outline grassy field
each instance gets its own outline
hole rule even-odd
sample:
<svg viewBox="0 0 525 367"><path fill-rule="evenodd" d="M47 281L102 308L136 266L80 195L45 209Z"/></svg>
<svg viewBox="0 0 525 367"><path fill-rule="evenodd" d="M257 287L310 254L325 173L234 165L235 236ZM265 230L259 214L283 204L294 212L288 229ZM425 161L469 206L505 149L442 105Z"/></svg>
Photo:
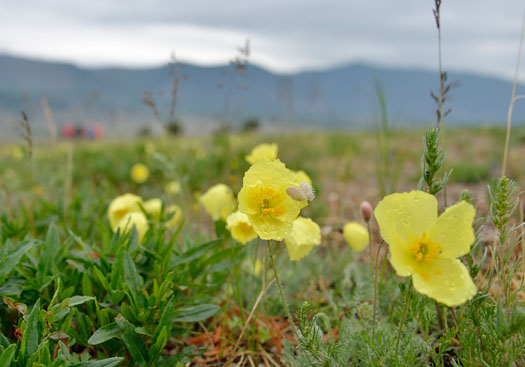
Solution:
<svg viewBox="0 0 525 367"><path fill-rule="evenodd" d="M425 131L357 132L314 132L278 135L215 135L207 138L179 137L121 141L32 142L0 146L0 366L310 366L525 366L525 307L523 247L523 203L518 203L525 178L525 128L512 130L506 178L500 178L506 130L495 128L447 129L440 146L446 154L444 166L431 173L440 178L452 169L446 188L436 191L440 213L455 203L469 201L476 209L474 224L476 238L462 258L478 292L460 305L449 307L413 289L410 277L400 277L389 260L392 244L381 240L380 228L374 217L370 222L371 244L360 252L348 245L342 229L349 221L367 225L359 210L363 200L375 207L388 194L416 190L428 167L422 169ZM318 224L323 239L300 261L292 261L284 243L256 238L243 245L233 239L223 217L213 219L200 200L208 189L221 182L231 188L237 202L245 172L252 168L245 158L259 143L277 143L279 159L290 169L307 173L317 196L300 213ZM143 198L135 211L146 217L147 224L115 228L107 211L114 199L128 192ZM275 274L267 248L275 251ZM286 305L282 299L275 275L279 276ZM419 189L433 193L423 179ZM286 303L294 317L293 325L287 316ZM147 172L136 172L138 163L145 165ZM156 206L147 200L159 198L163 204Z"/></svg>

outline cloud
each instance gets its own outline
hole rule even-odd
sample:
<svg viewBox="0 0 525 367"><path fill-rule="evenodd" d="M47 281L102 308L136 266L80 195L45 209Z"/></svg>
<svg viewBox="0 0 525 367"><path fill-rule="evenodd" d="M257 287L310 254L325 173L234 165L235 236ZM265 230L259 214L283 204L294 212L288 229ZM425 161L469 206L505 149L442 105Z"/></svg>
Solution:
<svg viewBox="0 0 525 367"><path fill-rule="evenodd" d="M253 60L276 71L289 72L310 68L322 68L352 61L364 61L387 66L428 68L435 69L437 64L437 36L433 18L431 1L407 0L402 2L389 0L362 1L354 0L295 0L237 1L195 0L190 2L159 0L132 2L100 0L85 1L37 0L16 1L6 0L0 6L0 51L26 56L71 61L83 65L97 65L151 66L166 62L172 50L182 60L204 64L222 63L233 57L236 46L242 45L246 38L250 38L253 48ZM443 58L446 68L512 77L517 53L523 6L521 0L507 0L503 2L484 0L445 1L442 6Z"/></svg>

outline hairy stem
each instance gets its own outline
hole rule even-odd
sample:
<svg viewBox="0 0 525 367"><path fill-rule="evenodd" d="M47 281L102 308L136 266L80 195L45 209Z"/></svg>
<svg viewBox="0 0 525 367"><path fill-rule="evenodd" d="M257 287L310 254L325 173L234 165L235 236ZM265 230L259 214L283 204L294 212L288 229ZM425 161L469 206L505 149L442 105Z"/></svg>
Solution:
<svg viewBox="0 0 525 367"><path fill-rule="evenodd" d="M299 340L299 335L296 329L290 312L287 304L285 300L278 274L274 259L273 252L270 240L268 240L267 245L270 258L272 267L274 271L275 280L279 290L281 299L294 334L297 340Z"/></svg>
<svg viewBox="0 0 525 367"><path fill-rule="evenodd" d="M381 248L384 242L385 241L381 241L378 247L376 255L374 273L373 271L374 287L373 312L373 317L372 336L373 340L375 337L376 317L377 299L378 277L378 270L379 260Z"/></svg>
<svg viewBox="0 0 525 367"><path fill-rule="evenodd" d="M401 320L399 325L398 332L395 349L395 355L398 356L399 347L399 343L401 338L402 328L403 328L406 316L410 294L412 287L412 282L411 279L409 282L409 286L406 292L404 303L404 306Z"/></svg>
<svg viewBox="0 0 525 367"><path fill-rule="evenodd" d="M239 270L238 265L236 261L236 256L235 245L234 241L230 237L231 250L232 250L231 254L232 260L234 267L234 278L235 292L239 309L241 317L244 321L244 314L243 307L240 294L239 283Z"/></svg>

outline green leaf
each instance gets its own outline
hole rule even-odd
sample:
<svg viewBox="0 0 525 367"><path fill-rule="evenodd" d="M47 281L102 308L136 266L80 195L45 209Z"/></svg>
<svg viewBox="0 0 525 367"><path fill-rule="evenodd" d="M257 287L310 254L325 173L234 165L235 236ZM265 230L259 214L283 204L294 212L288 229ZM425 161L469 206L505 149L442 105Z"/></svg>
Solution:
<svg viewBox="0 0 525 367"><path fill-rule="evenodd" d="M10 366L11 363L15 355L16 349L16 344L11 344L9 347L4 350L0 356L0 366L4 367L5 366Z"/></svg>
<svg viewBox="0 0 525 367"><path fill-rule="evenodd" d="M156 343L157 338L158 338L160 333L165 326L166 328L166 332L169 337L171 334L171 329L173 322L175 310L174 309L174 297L171 297L168 302L165 306L155 333L153 339L153 343Z"/></svg>
<svg viewBox="0 0 525 367"><path fill-rule="evenodd" d="M220 219L220 220L215 221L215 231L217 238L224 239L226 239L230 237L230 233L226 226L226 222L224 220Z"/></svg>
<svg viewBox="0 0 525 367"><path fill-rule="evenodd" d="M98 279L102 286L107 292L111 292L113 290L112 289L109 284L108 281L104 275L97 267L93 267L93 272L94 276Z"/></svg>
<svg viewBox="0 0 525 367"><path fill-rule="evenodd" d="M134 263L129 254L127 252L123 254L123 266L124 274L123 281L128 285L132 292L135 300L138 300L140 305L143 306L144 304L141 290L142 286L142 280L138 273Z"/></svg>
<svg viewBox="0 0 525 367"><path fill-rule="evenodd" d="M4 349L9 347L11 343L4 335L0 330L0 347L4 348Z"/></svg>
<svg viewBox="0 0 525 367"><path fill-rule="evenodd" d="M117 289L119 280L123 275L124 271L123 266L123 258L125 251L125 250L122 246L117 253L115 257L114 263L111 270L111 279L110 281L112 290L113 289Z"/></svg>
<svg viewBox="0 0 525 367"><path fill-rule="evenodd" d="M88 296L74 296L68 299L68 306L71 307L83 304L86 302L94 299L94 297Z"/></svg>
<svg viewBox="0 0 525 367"><path fill-rule="evenodd" d="M115 337L118 337L121 333L120 329L115 322L102 327L95 331L95 333L88 339L88 343L92 345L97 345L105 342Z"/></svg>
<svg viewBox="0 0 525 367"><path fill-rule="evenodd" d="M204 320L212 316L217 313L221 309L216 305L208 304L202 304L197 306L189 307L177 312L173 321L176 322L195 322Z"/></svg>
<svg viewBox="0 0 525 367"><path fill-rule="evenodd" d="M69 360L71 359L71 355L69 351L69 349L60 339L58 343L58 344L60 348L60 351L67 360Z"/></svg>
<svg viewBox="0 0 525 367"><path fill-rule="evenodd" d="M13 278L8 278L5 283L1 286L0 287L0 296L11 295L19 295L22 293L25 282L23 279Z"/></svg>
<svg viewBox="0 0 525 367"><path fill-rule="evenodd" d="M149 360L155 362L164 348L167 343L168 339L167 333L166 326L164 326L159 334L158 338L152 344L149 351Z"/></svg>
<svg viewBox="0 0 525 367"><path fill-rule="evenodd" d="M115 317L115 320L122 333L120 337L123 341L132 357L135 363L146 363L148 360L147 347L143 339L135 331L135 327L120 314Z"/></svg>
<svg viewBox="0 0 525 367"><path fill-rule="evenodd" d="M221 240L214 240L197 246L188 250L179 256L174 259L172 266L174 266L190 262L200 257L218 245L223 241Z"/></svg>
<svg viewBox="0 0 525 367"><path fill-rule="evenodd" d="M38 275L42 280L44 276L49 273L54 274L56 271L56 259L60 253L60 244L58 232L53 222L49 227L39 259L38 268Z"/></svg>
<svg viewBox="0 0 525 367"><path fill-rule="evenodd" d="M19 242L15 248L11 250L9 255L4 260L0 260L0 279L9 274L12 270L18 263L24 254L30 250L31 248L35 246L35 242L31 240Z"/></svg>
<svg viewBox="0 0 525 367"><path fill-rule="evenodd" d="M26 319L26 324L24 329L23 334L20 350L20 361L19 365L24 366L27 361L37 350L39 342L38 323L38 317L40 309L40 299L38 299Z"/></svg>
<svg viewBox="0 0 525 367"><path fill-rule="evenodd" d="M116 366L125 359L121 357L112 357L114 358L103 359L105 360L92 361L82 362L69 365L69 367L112 367Z"/></svg>
<svg viewBox="0 0 525 367"><path fill-rule="evenodd" d="M83 273L81 282L82 284L82 291L84 295L88 296L92 296L94 295L92 286L91 281L88 274L87 273Z"/></svg>
<svg viewBox="0 0 525 367"><path fill-rule="evenodd" d="M41 364L45 366L50 366L52 361L51 354L49 348L49 343L50 342L46 341L40 345L39 350L38 362ZM64 335L60 335L60 337L67 336L65 337L69 337L62 332L58 332Z"/></svg>

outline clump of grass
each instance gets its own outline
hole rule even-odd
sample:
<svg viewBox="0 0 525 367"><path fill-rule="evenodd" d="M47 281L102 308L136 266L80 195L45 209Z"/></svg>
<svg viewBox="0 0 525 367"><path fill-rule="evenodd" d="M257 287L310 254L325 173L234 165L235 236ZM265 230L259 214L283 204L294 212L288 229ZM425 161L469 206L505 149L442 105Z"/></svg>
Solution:
<svg viewBox="0 0 525 367"><path fill-rule="evenodd" d="M168 117L167 119L163 118L154 99L153 94L149 91L143 91L143 96L142 101L146 106L150 107L156 119L161 125L166 133L173 135L179 135L182 131L182 126L180 122L176 120L175 115L179 92L181 79L179 70L180 66L177 62L173 53L170 64L170 72L173 78L171 92L170 107ZM187 80L187 76L185 74L182 80Z"/></svg>
<svg viewBox="0 0 525 367"><path fill-rule="evenodd" d="M28 156L31 160L33 156L33 141L32 137L31 126L29 122L29 120L25 111L21 111L22 119L21 121L20 119L20 125L22 132L22 137L25 142L26 142L28 155Z"/></svg>
<svg viewBox="0 0 525 367"><path fill-rule="evenodd" d="M446 155L440 147L440 138L439 134L440 130L436 128L430 128L425 134L423 147L424 149L422 159L422 176L419 182L418 188L422 189L424 184L426 184L428 192L433 195L435 195L445 188L448 181L452 173L452 170L444 174L442 180L436 177L437 173L441 170L444 165Z"/></svg>
<svg viewBox="0 0 525 367"><path fill-rule="evenodd" d="M490 167L486 164L480 164L466 163L467 162L454 165L451 170L453 170L454 174L453 179L455 182L468 183L470 184L480 182L485 182L490 179L491 173Z"/></svg>

